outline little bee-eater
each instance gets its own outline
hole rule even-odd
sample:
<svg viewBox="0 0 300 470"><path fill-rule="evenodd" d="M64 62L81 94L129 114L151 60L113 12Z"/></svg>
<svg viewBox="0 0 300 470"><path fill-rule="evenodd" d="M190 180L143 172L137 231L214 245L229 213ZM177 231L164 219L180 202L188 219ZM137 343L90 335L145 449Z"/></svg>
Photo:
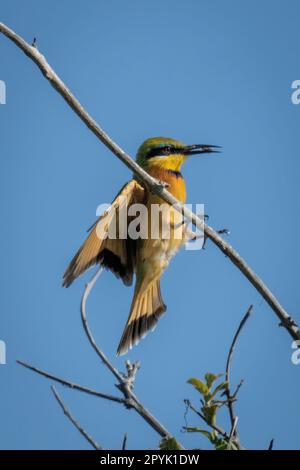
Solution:
<svg viewBox="0 0 300 470"><path fill-rule="evenodd" d="M127 285L132 285L134 272L136 276L136 285L128 319L116 353L120 355L125 353L151 330L155 327L160 317L166 310L160 291L160 279L170 260L186 240L186 234L183 229L184 225L178 217L183 217L174 209L170 208L170 229L168 237L162 237L162 228L159 228L159 237L151 237L151 206L166 204L160 197L150 192L138 179L134 178L123 187L109 208L92 227L89 235L71 262L64 275L63 284L66 288L82 273L88 268L95 264L99 264L110 270ZM136 159L138 164L146 170L153 177L166 184L167 189L183 204L186 200L186 191L185 182L181 173L181 166L189 156L215 152L217 146L207 145L188 145L171 138L155 137L146 140L138 150ZM108 236L111 224L116 224L116 218L120 210L120 203L125 200L128 208L134 204L143 204L147 209L148 226L146 237L135 239L128 237L118 237L118 232L114 238ZM96 226L100 223L104 229L104 235L99 236L99 231ZM128 224L132 217L127 216Z"/></svg>

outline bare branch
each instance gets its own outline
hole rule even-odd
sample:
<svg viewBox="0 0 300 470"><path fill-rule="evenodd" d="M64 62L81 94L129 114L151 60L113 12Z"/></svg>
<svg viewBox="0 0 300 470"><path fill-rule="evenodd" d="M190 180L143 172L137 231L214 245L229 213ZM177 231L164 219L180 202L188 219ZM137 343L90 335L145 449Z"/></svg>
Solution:
<svg viewBox="0 0 300 470"><path fill-rule="evenodd" d="M284 327L294 340L300 340L300 332L295 320L291 317L266 285L233 247L222 238L213 228L209 226L195 214L191 211L183 206L178 200L167 191L165 187L153 178L144 170L125 152L112 140L83 107L80 103L54 71L45 58L37 49L28 43L11 29L2 23L0 23L0 31L16 44L29 58L35 62L45 77L64 99L86 125L97 137L108 148L145 184L149 187L151 191L157 194L167 202L171 204L182 213L183 212L188 220L191 220L200 230L204 230L205 235L227 256L244 275L266 301L280 320L280 325Z"/></svg>
<svg viewBox="0 0 300 470"><path fill-rule="evenodd" d="M234 428L234 434L237 439L236 424L236 417L234 411L233 403L235 400L238 392L243 382L243 381L240 382L234 394L231 396L230 385L230 378L231 364L236 344L239 336L243 328L251 314L253 309L253 305L250 305L246 313L242 319L236 332L229 350L226 366L226 372L225 376L226 378L227 386L225 390L225 394L227 398L227 403L232 429Z"/></svg>
<svg viewBox="0 0 300 470"><path fill-rule="evenodd" d="M23 361L17 360L16 362L24 367L33 371L47 378L58 382L63 385L68 387L97 397L102 398L126 405L126 401L123 398L114 396L96 391L69 381L44 371Z"/></svg>
<svg viewBox="0 0 300 470"><path fill-rule="evenodd" d="M229 436L228 445L228 449L230 449L234 439L235 439L236 433L237 424L238 420L238 416L234 417L234 423L233 423L231 431Z"/></svg>
<svg viewBox="0 0 300 470"><path fill-rule="evenodd" d="M51 386L51 389L55 397L62 409L64 413L72 423L84 437L92 446L95 450L103 450L103 449L99 444L95 442L91 436L89 435L73 416L65 405L55 388L54 386Z"/></svg>
<svg viewBox="0 0 300 470"><path fill-rule="evenodd" d="M173 436L155 417L150 413L148 409L144 407L144 406L133 392L130 392L130 396L133 400L132 405L133 407L137 412L162 438L171 439ZM179 442L179 444L183 450L184 448Z"/></svg>

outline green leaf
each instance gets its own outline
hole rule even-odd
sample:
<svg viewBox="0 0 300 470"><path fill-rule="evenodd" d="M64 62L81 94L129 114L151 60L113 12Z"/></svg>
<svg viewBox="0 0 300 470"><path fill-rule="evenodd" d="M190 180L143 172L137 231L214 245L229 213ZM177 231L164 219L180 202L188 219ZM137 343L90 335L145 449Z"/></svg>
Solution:
<svg viewBox="0 0 300 470"><path fill-rule="evenodd" d="M228 384L228 381L225 381L223 382L217 386L213 392L211 394L211 399L215 397L218 392L222 390L227 388Z"/></svg>
<svg viewBox="0 0 300 470"><path fill-rule="evenodd" d="M224 374L218 374L216 375L212 373L207 373L205 374L205 378L207 385L207 387L210 389L213 384L217 379L223 375Z"/></svg>
<svg viewBox="0 0 300 470"><path fill-rule="evenodd" d="M216 439L214 443L216 451L217 450L227 450L228 446L228 443L223 439Z"/></svg>
<svg viewBox="0 0 300 470"><path fill-rule="evenodd" d="M160 442L159 447L162 450L181 450L181 447L174 437L172 437L168 439L163 438Z"/></svg>
<svg viewBox="0 0 300 470"><path fill-rule="evenodd" d="M206 384L200 380L196 378L191 378L186 382L194 386L196 390L200 392L204 396L209 394L209 390Z"/></svg>
<svg viewBox="0 0 300 470"><path fill-rule="evenodd" d="M215 440L213 433L210 432L204 429L203 429L196 427L184 427L185 431L193 433L200 433L207 437L210 441L210 442L214 442L214 438Z"/></svg>

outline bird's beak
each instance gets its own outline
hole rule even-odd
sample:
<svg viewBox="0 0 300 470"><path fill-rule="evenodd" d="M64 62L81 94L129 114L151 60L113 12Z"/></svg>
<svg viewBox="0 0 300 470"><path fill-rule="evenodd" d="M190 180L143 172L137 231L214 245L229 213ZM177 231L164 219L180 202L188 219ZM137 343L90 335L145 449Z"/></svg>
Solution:
<svg viewBox="0 0 300 470"><path fill-rule="evenodd" d="M220 153L220 151L221 147L216 145L194 144L196 145L194 145L186 146L183 150L182 154L183 153L188 156L191 155L199 155L207 153Z"/></svg>

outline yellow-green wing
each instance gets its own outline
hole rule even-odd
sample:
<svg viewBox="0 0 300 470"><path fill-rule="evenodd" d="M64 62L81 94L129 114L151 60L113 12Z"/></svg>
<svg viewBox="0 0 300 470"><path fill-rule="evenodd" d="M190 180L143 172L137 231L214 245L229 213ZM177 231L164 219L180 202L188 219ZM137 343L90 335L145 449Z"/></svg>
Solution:
<svg viewBox="0 0 300 470"><path fill-rule="evenodd" d="M121 208L125 204L129 206L134 203L143 203L145 195L145 190L137 181L133 179L123 187L109 208L95 223L91 228L89 235L74 257L63 276L63 287L69 287L74 280L87 269L95 264L99 264L112 271L118 277L122 279L125 285L131 285L132 283L135 261L136 242L128 238L124 239L119 238L118 216ZM114 239L107 235L112 232L116 235Z"/></svg>

